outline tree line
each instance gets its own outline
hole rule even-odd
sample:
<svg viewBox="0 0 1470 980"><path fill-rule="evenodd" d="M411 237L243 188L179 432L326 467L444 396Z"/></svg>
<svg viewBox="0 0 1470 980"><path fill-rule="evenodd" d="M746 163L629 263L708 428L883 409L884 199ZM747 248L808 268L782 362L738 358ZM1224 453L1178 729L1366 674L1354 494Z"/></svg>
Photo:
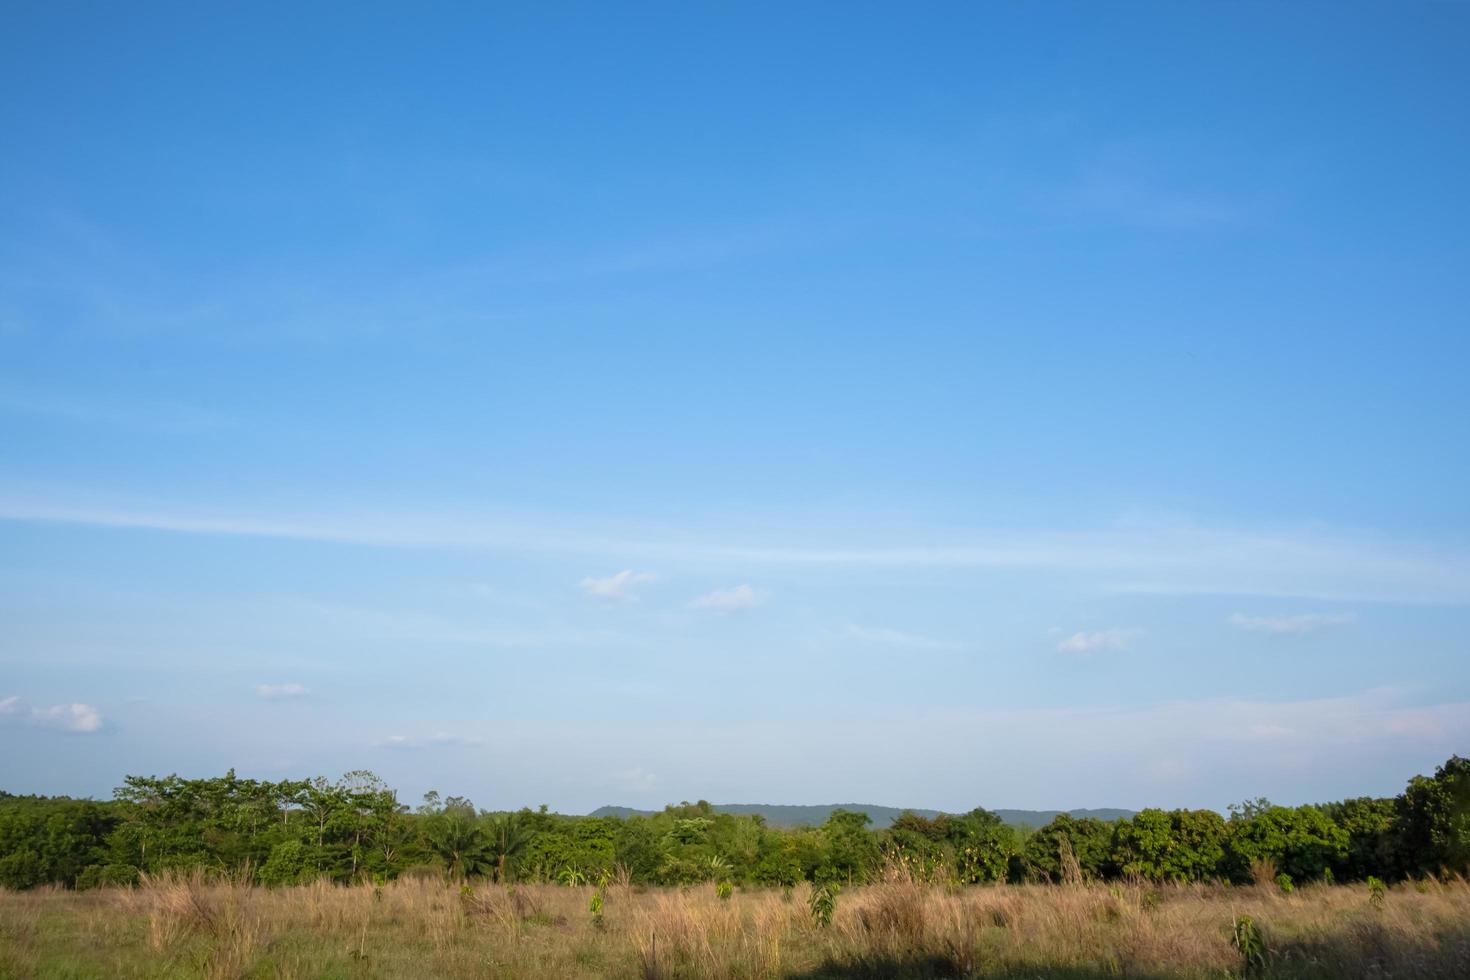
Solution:
<svg viewBox="0 0 1470 980"><path fill-rule="evenodd" d="M413 809L372 772L354 771L339 779L259 781L228 774L210 779L128 776L109 801L0 794L0 885L13 889L55 883L76 889L137 882L141 875L198 869L273 886L325 879L341 882L386 881L406 874L576 884L618 877L641 884L680 885L708 882L771 886L870 880L894 861L931 880L955 883L1088 880L1135 876L1151 880L1245 882L1266 875L1285 887L1312 881L1470 874L1470 759L1454 756L1429 776L1415 776L1399 796L1284 808L1263 799L1232 806L1228 817L1212 810L1146 810L1115 822L1061 815L1033 832L1013 827L984 809L932 818L905 812L888 829L873 829L866 814L838 810L820 827L769 828L759 816L716 813L708 803L681 804L644 817L579 817L528 809L511 812L481 811L468 799L431 792Z"/></svg>

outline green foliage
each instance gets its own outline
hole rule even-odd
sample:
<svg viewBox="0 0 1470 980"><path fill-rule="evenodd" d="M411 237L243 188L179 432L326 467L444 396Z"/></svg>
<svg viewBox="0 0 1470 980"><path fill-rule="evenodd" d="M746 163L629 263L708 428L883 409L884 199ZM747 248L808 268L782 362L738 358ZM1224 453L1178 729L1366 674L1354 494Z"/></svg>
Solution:
<svg viewBox="0 0 1470 980"><path fill-rule="evenodd" d="M593 894L589 902L589 910L595 927L600 928L604 926L603 914L604 902L604 892L602 888L598 888Z"/></svg>
<svg viewBox="0 0 1470 980"><path fill-rule="evenodd" d="M130 886L138 883L138 870L130 865L120 864L90 865L78 875L75 886L80 889L114 886Z"/></svg>
<svg viewBox="0 0 1470 980"><path fill-rule="evenodd" d="M1288 874L1283 872L1276 875L1274 881L1278 888L1284 893L1289 893L1293 891L1294 885L1292 877Z"/></svg>
<svg viewBox="0 0 1470 980"><path fill-rule="evenodd" d="M0 886L19 889L52 882L74 886L87 874L83 887L95 881L97 872L88 873L89 867L111 864L107 840L121 822L118 805L62 798L30 797L6 797L0 804Z"/></svg>
<svg viewBox="0 0 1470 980"><path fill-rule="evenodd" d="M1469 871L1470 761L1454 756L1431 777L1415 777L1397 800L1359 798L1322 806L1279 807L1261 799L1233 807L1230 819L1206 810L1148 810L1114 822L1060 815L1026 837L984 808L958 815L901 813L887 830L874 830L865 814L835 809L822 826L772 829L758 816L718 812L706 802L680 804L643 817L572 817L529 808L512 813L480 813L468 799L431 792L413 813L399 804L393 791L369 771L350 772L339 779L265 782L240 778L232 771L210 779L128 776L111 802L0 795L0 886L21 889L49 883L81 888L133 883L140 873L179 869L238 875L247 870L263 885L284 885L313 880L385 882L403 873L444 874L459 880L596 882L601 894L612 879L663 885L713 884L723 898L741 884L792 888L803 880L819 885L870 882L890 860L922 879L959 885L1012 880L1071 881L1137 875L1156 881L1249 880L1252 864L1264 881L1281 872L1281 884L1324 880L1395 880Z"/></svg>
<svg viewBox="0 0 1470 980"><path fill-rule="evenodd" d="M1076 871L1086 880L1100 879L1110 872L1110 863L1115 829L1113 824L1090 818L1077 819L1063 813L1027 837L1022 850L1029 877L1058 883L1066 879L1066 870L1063 865L1065 855L1069 854L1076 863Z"/></svg>
<svg viewBox="0 0 1470 980"><path fill-rule="evenodd" d="M1404 794L1397 799L1395 809L1396 845L1401 873L1409 875L1422 874L1470 874L1470 759L1454 756L1437 769L1433 777L1417 776L1411 780Z"/></svg>
<svg viewBox="0 0 1470 980"><path fill-rule="evenodd" d="M1395 801L1391 799L1379 799L1362 797L1324 805L1322 811L1347 834L1346 854L1332 865L1333 877L1360 881L1374 872L1393 867L1396 863L1394 834Z"/></svg>
<svg viewBox="0 0 1470 980"><path fill-rule="evenodd" d="M862 882L870 870L876 868L882 855L876 839L867 829L870 819L865 813L857 813L839 809L833 813L820 829L820 836L824 849L824 859L816 871L816 880L826 882Z"/></svg>
<svg viewBox="0 0 1470 980"><path fill-rule="evenodd" d="M1267 949L1263 933L1250 916L1239 916L1234 921L1232 935L1232 944L1239 953L1243 975L1250 976L1262 973L1267 966Z"/></svg>
<svg viewBox="0 0 1470 980"><path fill-rule="evenodd" d="M728 901L731 897L733 893L733 885L729 880L719 882L716 886L716 893L718 898L723 901Z"/></svg>
<svg viewBox="0 0 1470 980"><path fill-rule="evenodd" d="M1381 909L1384 905L1387 892L1387 887L1384 881L1375 876L1370 875L1367 880L1370 904Z"/></svg>
<svg viewBox="0 0 1470 980"><path fill-rule="evenodd" d="M903 813L884 836L883 849L888 856L902 862L910 871L924 877L937 877L957 883L991 882L1020 876L1024 867L1022 843L1019 834L992 812L978 808L964 815L941 815L931 818L909 812Z"/></svg>
<svg viewBox="0 0 1470 980"><path fill-rule="evenodd" d="M472 803L458 798L451 798L444 805L426 814L422 826L423 837L428 849L444 863L451 876L461 879L488 872L495 864L490 843L478 821Z"/></svg>
<svg viewBox="0 0 1470 980"><path fill-rule="evenodd" d="M547 814L533 814L523 811L516 815L506 815L503 823L496 823L497 831L518 839L519 849L511 851L505 876L523 872L533 878L563 880L568 868L582 881L588 881L609 870L617 860L617 827L606 818L571 818Z"/></svg>
<svg viewBox="0 0 1470 980"><path fill-rule="evenodd" d="M835 913L836 899L840 886L834 881L829 881L824 883L813 886L809 899L809 912L814 924L821 928L829 927Z"/></svg>
<svg viewBox="0 0 1470 980"><path fill-rule="evenodd" d="M520 860L531 843L532 835L527 819L519 814L493 814L481 819L481 829L485 836L486 856L491 863L496 882L509 882L516 873Z"/></svg>
<svg viewBox="0 0 1470 980"><path fill-rule="evenodd" d="M945 831L945 841L954 854L955 868L954 880L963 884L1002 881L1011 876L1013 859L1019 858L1021 851L1020 839L1015 829L1002 822L998 816L981 808L976 808L967 814L949 818Z"/></svg>
<svg viewBox="0 0 1470 980"><path fill-rule="evenodd" d="M1206 880L1218 876L1226 854L1227 826L1220 814L1207 810L1183 810L1167 811L1146 808L1131 819L1118 822L1114 843L1114 860L1123 874L1136 874L1152 880Z"/></svg>
<svg viewBox="0 0 1470 980"><path fill-rule="evenodd" d="M308 879L310 875L307 846L301 840L285 840L274 846L268 859L256 874L260 882L267 885L287 885L300 883Z"/></svg>
<svg viewBox="0 0 1470 980"><path fill-rule="evenodd" d="M1297 882L1321 879L1333 866L1341 863L1348 855L1349 835L1345 829L1334 822L1323 808L1310 806L1292 808L1268 806L1247 816L1237 811L1231 819L1229 872L1237 880L1246 880L1252 860L1268 860Z"/></svg>

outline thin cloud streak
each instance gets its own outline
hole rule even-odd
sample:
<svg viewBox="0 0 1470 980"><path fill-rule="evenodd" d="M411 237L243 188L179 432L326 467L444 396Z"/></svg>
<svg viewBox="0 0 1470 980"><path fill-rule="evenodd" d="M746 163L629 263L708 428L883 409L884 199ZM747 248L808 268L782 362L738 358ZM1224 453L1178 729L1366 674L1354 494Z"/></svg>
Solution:
<svg viewBox="0 0 1470 980"><path fill-rule="evenodd" d="M637 586L655 581L658 577L653 574L626 569L613 575L605 577L586 577L578 585L588 595L597 598L625 602L636 602L638 598L635 590Z"/></svg>
<svg viewBox="0 0 1470 980"><path fill-rule="evenodd" d="M440 731L427 736L408 736L400 734L390 735L374 743L374 747L393 749L423 749L441 747L473 747L483 745L485 740L477 736L466 736Z"/></svg>
<svg viewBox="0 0 1470 980"><path fill-rule="evenodd" d="M278 684L261 684L257 686L256 691L258 697L268 700L293 699L306 697L310 693L308 688L299 683L290 682Z"/></svg>
<svg viewBox="0 0 1470 980"><path fill-rule="evenodd" d="M1087 655L1099 651L1124 651L1139 631L1135 629L1115 629L1117 628L1090 632L1079 631L1059 641L1056 648L1059 652Z"/></svg>
<svg viewBox="0 0 1470 980"><path fill-rule="evenodd" d="M961 649L963 645L958 643L891 628L861 626L849 623L844 632L847 637L865 644L934 650L954 650Z"/></svg>
<svg viewBox="0 0 1470 980"><path fill-rule="evenodd" d="M1357 621L1353 613L1329 614L1318 613L1278 616L1252 616L1236 613L1229 618L1229 624L1240 630L1280 635L1302 635L1335 626L1348 625Z"/></svg>
<svg viewBox="0 0 1470 980"><path fill-rule="evenodd" d="M1292 803L1324 798L1338 785L1359 785L1365 759L1396 781L1363 788L1374 793L1395 793L1409 773L1447 756L1470 738L1470 706L1461 701L1419 702L1398 690L1370 690L1336 697L1276 701L1232 698L1157 701L1124 707L1096 706L861 713L812 720L760 718L693 727L654 721L626 724L492 722L480 730L486 739L475 757L498 776L494 785L464 787L474 798L502 796L507 804L547 789L546 772L558 772L556 805L580 812L610 801L656 806L682 798L739 799L757 785L766 796L795 804L851 799L961 811L976 806L1210 806L1218 808L1255 793ZM636 767L659 778L619 788L626 796L609 801L608 774ZM974 752L975 745L1025 746L1025 752ZM533 761L513 748L526 743L539 746Z"/></svg>
<svg viewBox="0 0 1470 980"><path fill-rule="evenodd" d="M689 602L690 608L709 610L724 614L739 612L755 608L763 604L767 597L765 593L755 589L748 584L741 584L731 588L714 590Z"/></svg>
<svg viewBox="0 0 1470 980"><path fill-rule="evenodd" d="M1470 604L1470 556L1366 535L1215 530L1193 526L1134 526L1083 532L971 532L954 545L909 544L855 547L791 546L731 546L667 530L622 535L602 529L538 528L525 520L415 516L309 518L205 514L153 509L75 506L0 493L0 519L211 535L276 538L381 547L465 551L487 550L631 557L670 564L841 569L904 568L966 568L1037 570L1106 576L1100 586L1110 591L1147 594L1288 596L1326 601Z"/></svg>

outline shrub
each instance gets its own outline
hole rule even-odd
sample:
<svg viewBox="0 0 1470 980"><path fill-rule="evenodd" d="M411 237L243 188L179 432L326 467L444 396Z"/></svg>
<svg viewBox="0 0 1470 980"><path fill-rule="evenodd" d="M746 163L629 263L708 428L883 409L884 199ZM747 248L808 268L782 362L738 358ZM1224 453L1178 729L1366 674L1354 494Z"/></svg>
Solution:
<svg viewBox="0 0 1470 980"><path fill-rule="evenodd" d="M603 890L599 888L592 896L589 902L589 911L591 915L593 924L595 928L602 929L605 925L603 917L604 897Z"/></svg>
<svg viewBox="0 0 1470 980"><path fill-rule="evenodd" d="M809 899L809 909L812 920L819 927L825 928L830 925L835 911L836 896L840 887L834 882L829 882L813 887Z"/></svg>
<svg viewBox="0 0 1470 980"><path fill-rule="evenodd" d="M79 890L107 886L126 886L136 884L139 870L131 865L114 863L103 865L93 865L86 868L77 876L76 886Z"/></svg>
<svg viewBox="0 0 1470 980"><path fill-rule="evenodd" d="M1382 908L1385 898L1387 890L1387 886L1382 880L1375 876L1369 876L1367 880L1370 902L1374 907Z"/></svg>
<svg viewBox="0 0 1470 980"><path fill-rule="evenodd" d="M1266 945L1262 932L1250 916L1238 916L1233 923L1232 945L1237 949L1241 959L1242 971L1244 975L1256 975L1263 971L1266 965Z"/></svg>
<svg viewBox="0 0 1470 980"><path fill-rule="evenodd" d="M288 840L277 844L273 847L267 860L256 874L260 882L269 886L276 886L302 883L309 878L306 849L300 840Z"/></svg>

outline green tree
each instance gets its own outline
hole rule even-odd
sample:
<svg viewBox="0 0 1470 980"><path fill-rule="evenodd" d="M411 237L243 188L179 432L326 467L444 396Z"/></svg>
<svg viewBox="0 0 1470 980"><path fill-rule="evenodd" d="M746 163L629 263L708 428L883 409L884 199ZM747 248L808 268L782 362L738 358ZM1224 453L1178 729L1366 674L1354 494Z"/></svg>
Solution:
<svg viewBox="0 0 1470 980"><path fill-rule="evenodd" d="M429 850L444 863L451 876L462 879L489 871L494 865L488 840L478 821L472 804L462 798L450 797L442 807L423 817L423 836Z"/></svg>
<svg viewBox="0 0 1470 980"><path fill-rule="evenodd" d="M1130 819L1119 822L1114 839L1114 859L1122 873L1139 875L1156 880L1205 880L1219 875L1226 855L1227 827L1223 817L1212 810L1169 810L1145 809Z"/></svg>
<svg viewBox="0 0 1470 980"><path fill-rule="evenodd" d="M1379 799L1362 797L1324 805L1321 809L1347 834L1346 853L1332 867L1334 878L1342 880L1363 880L1370 876L1380 875L1395 866L1393 829L1396 803L1393 798Z"/></svg>
<svg viewBox="0 0 1470 980"><path fill-rule="evenodd" d="M863 882L881 861L881 852L875 837L866 829L871 820L867 814L839 809L833 812L822 826L820 832L824 852L822 865L817 869L816 876L819 881Z"/></svg>
<svg viewBox="0 0 1470 980"><path fill-rule="evenodd" d="M1272 806L1245 817L1238 810L1231 820L1228 865L1231 876L1240 881L1248 878L1250 862L1266 858L1296 882L1316 880L1347 857L1349 840L1347 831L1332 820L1322 808L1315 806L1286 807Z"/></svg>
<svg viewBox="0 0 1470 980"><path fill-rule="evenodd" d="M945 841L953 855L955 876L958 881L969 883L1000 881L1019 873L1020 839L1015 829L1006 824L995 814L981 808L976 808L967 814L949 817L945 824Z"/></svg>
<svg viewBox="0 0 1470 980"><path fill-rule="evenodd" d="M1032 877L1055 882L1062 881L1065 875L1061 860L1063 853L1070 853L1083 877L1090 880L1100 879L1108 872L1115 829L1111 823L1091 818L1075 818L1064 812L1026 838L1023 851L1026 863Z"/></svg>
<svg viewBox="0 0 1470 980"><path fill-rule="evenodd" d="M1411 779L1404 793L1396 801L1398 864L1404 874L1470 873L1470 760L1456 755L1437 768L1433 777L1417 776Z"/></svg>
<svg viewBox="0 0 1470 980"><path fill-rule="evenodd" d="M309 880L313 875L308 863L308 850L301 840L286 840L275 845L266 861L257 872L257 878L263 884L275 886L297 884Z"/></svg>
<svg viewBox="0 0 1470 980"><path fill-rule="evenodd" d="M493 865L496 881L509 881L516 870L516 863L525 852L533 837L525 820L518 813L505 813L484 817L483 826L487 843L487 856Z"/></svg>

